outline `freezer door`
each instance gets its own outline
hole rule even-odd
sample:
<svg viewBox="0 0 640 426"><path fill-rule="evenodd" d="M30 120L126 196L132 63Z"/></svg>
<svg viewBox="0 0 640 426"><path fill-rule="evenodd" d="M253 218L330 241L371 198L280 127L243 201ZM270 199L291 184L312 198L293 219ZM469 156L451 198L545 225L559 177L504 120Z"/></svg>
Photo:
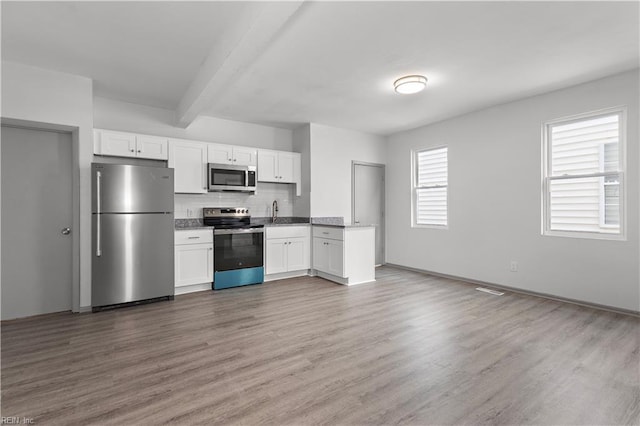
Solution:
<svg viewBox="0 0 640 426"><path fill-rule="evenodd" d="M93 163L92 168L92 213L133 213L156 212L173 212L174 206L173 192L174 186L173 169L168 168L125 165Z"/></svg>
<svg viewBox="0 0 640 426"><path fill-rule="evenodd" d="M92 306L95 307L160 297L174 294L174 214L93 214Z"/></svg>

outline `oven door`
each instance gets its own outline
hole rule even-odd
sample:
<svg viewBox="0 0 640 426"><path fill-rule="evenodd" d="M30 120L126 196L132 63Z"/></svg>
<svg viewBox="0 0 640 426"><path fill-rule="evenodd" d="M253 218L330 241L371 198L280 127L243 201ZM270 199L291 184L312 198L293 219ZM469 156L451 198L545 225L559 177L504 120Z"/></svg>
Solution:
<svg viewBox="0 0 640 426"><path fill-rule="evenodd" d="M246 228L242 229L214 229L214 271L216 272L259 267L263 267L263 248L264 228Z"/></svg>
<svg viewBox="0 0 640 426"><path fill-rule="evenodd" d="M255 191L255 187L250 188L249 183L249 171L247 166L234 166L214 164L208 164L208 191Z"/></svg>

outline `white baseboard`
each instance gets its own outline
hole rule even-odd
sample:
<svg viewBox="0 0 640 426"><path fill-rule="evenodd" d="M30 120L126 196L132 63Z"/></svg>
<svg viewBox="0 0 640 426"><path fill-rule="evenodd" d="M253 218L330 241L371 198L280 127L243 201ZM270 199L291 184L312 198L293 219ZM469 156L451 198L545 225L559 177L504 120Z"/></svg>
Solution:
<svg viewBox="0 0 640 426"><path fill-rule="evenodd" d="M479 285L491 287L502 290L558 301L618 313L640 317L640 311L636 311L627 309L604 305L567 298L550 294L526 290L478 280L435 272L391 263L387 263L386 266L393 267L410 271L466 282L475 285Z"/></svg>

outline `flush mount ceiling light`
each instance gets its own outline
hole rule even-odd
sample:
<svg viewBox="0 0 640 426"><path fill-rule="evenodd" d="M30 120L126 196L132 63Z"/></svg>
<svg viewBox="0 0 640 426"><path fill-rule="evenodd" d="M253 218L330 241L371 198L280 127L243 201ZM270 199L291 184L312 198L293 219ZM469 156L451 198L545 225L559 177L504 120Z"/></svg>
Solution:
<svg viewBox="0 0 640 426"><path fill-rule="evenodd" d="M404 94L412 94L417 93L423 90L426 86L427 78L423 76L419 75L408 75L410 76L405 76L398 79L394 82L394 88L397 93Z"/></svg>

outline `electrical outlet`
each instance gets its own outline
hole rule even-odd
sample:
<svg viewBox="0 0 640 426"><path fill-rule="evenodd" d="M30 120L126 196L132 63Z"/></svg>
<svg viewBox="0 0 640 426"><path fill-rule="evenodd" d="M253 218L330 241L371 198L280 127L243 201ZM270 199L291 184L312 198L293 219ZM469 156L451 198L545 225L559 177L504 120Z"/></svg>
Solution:
<svg viewBox="0 0 640 426"><path fill-rule="evenodd" d="M188 218L194 217L193 216L193 210L189 208L186 209L186 214Z"/></svg>
<svg viewBox="0 0 640 426"><path fill-rule="evenodd" d="M518 270L518 262L516 261L511 261L510 264L510 271L513 272L517 272Z"/></svg>

